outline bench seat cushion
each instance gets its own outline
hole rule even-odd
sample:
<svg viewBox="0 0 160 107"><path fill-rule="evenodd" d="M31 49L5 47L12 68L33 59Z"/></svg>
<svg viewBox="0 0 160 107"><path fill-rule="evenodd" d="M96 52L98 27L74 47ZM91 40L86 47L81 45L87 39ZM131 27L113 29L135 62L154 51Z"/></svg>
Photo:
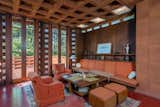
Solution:
<svg viewBox="0 0 160 107"><path fill-rule="evenodd" d="M111 77L111 80L115 82L129 86L134 88L137 87L138 83L135 79L129 79L120 75L115 75Z"/></svg>

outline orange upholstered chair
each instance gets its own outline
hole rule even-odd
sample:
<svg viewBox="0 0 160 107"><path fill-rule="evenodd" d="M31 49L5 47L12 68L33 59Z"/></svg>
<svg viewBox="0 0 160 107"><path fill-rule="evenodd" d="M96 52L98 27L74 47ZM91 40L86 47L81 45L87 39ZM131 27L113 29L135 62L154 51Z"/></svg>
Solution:
<svg viewBox="0 0 160 107"><path fill-rule="evenodd" d="M54 78L60 80L61 80L62 75L71 73L71 70L70 69L66 69L64 64L53 64Z"/></svg>
<svg viewBox="0 0 160 107"><path fill-rule="evenodd" d="M63 101L64 99L64 87L63 83L60 82L56 80L54 80L50 77L46 76L41 78L40 76L36 75L33 76L29 75L30 80L31 79L34 91L35 98L37 103L38 103L38 107L45 107L49 105L49 104L53 104L59 101Z"/></svg>

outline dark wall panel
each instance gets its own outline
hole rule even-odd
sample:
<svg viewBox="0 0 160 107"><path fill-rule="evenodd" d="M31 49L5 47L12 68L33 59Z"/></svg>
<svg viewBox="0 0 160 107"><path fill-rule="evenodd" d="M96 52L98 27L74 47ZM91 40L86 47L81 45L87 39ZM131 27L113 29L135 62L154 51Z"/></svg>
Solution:
<svg viewBox="0 0 160 107"><path fill-rule="evenodd" d="M87 51L91 52L92 54L96 54L97 46L98 43L108 43L106 42L112 43L112 52L113 54L118 53L124 53L124 45L126 45L129 41L129 43L131 46L131 53L135 53L135 34L136 30L135 25L135 20L132 20L128 22L124 22L116 25L110 26L109 27L97 30L84 34L81 35L84 36L84 50Z"/></svg>

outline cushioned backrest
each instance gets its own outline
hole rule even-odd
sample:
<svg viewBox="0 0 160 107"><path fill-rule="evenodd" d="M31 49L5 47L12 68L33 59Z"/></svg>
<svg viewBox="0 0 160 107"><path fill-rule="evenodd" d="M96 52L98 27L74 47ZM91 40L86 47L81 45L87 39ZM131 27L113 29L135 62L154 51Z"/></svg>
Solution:
<svg viewBox="0 0 160 107"><path fill-rule="evenodd" d="M81 68L88 69L88 59L82 59L80 60Z"/></svg>
<svg viewBox="0 0 160 107"><path fill-rule="evenodd" d="M65 64L53 64L53 68L56 73L63 73L65 70Z"/></svg>
<svg viewBox="0 0 160 107"><path fill-rule="evenodd" d="M104 64L104 71L112 74L115 74L116 66L116 62L112 61L105 61Z"/></svg>
<svg viewBox="0 0 160 107"><path fill-rule="evenodd" d="M96 66L95 68L96 60L88 60L88 69L91 70L95 70Z"/></svg>
<svg viewBox="0 0 160 107"><path fill-rule="evenodd" d="M119 75L126 77L128 77L128 75L134 68L133 63L131 62L116 62L116 74Z"/></svg>
<svg viewBox="0 0 160 107"><path fill-rule="evenodd" d="M99 60L95 61L95 70L102 71L104 71L104 61L97 61Z"/></svg>

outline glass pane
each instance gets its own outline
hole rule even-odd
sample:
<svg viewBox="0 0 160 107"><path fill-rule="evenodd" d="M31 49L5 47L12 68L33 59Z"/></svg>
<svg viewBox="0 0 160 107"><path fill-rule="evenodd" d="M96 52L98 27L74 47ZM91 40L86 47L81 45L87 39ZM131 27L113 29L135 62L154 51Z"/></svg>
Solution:
<svg viewBox="0 0 160 107"><path fill-rule="evenodd" d="M27 77L29 72L34 72L34 26L32 25L27 25L26 28L26 67L27 71L26 69L27 73L26 75Z"/></svg>
<svg viewBox="0 0 160 107"><path fill-rule="evenodd" d="M22 62L21 55L22 51L21 53L21 23L13 22L12 25L12 70L13 68L12 77L14 79L20 79L22 74L21 66Z"/></svg>
<svg viewBox="0 0 160 107"><path fill-rule="evenodd" d="M121 22L120 20L115 20L111 22L111 25L113 25L117 24Z"/></svg>
<svg viewBox="0 0 160 107"><path fill-rule="evenodd" d="M61 33L61 63L67 64L66 63L66 30L62 30Z"/></svg>
<svg viewBox="0 0 160 107"><path fill-rule="evenodd" d="M52 31L52 64L57 64L58 62L58 29L57 28L53 28Z"/></svg>

